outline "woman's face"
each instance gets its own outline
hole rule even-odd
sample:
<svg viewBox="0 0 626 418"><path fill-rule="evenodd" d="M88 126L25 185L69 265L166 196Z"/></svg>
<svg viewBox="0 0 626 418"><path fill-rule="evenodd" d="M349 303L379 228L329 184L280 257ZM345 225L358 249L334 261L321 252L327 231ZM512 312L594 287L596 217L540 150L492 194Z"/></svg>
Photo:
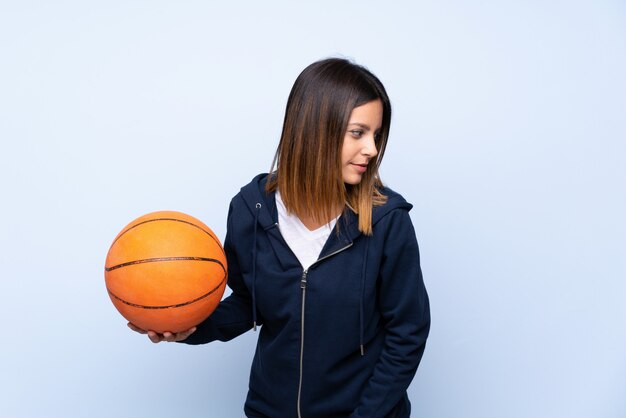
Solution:
<svg viewBox="0 0 626 418"><path fill-rule="evenodd" d="M352 110L344 138L342 150L342 174L344 182L348 184L355 185L360 183L363 175L367 170L368 163L378 154L374 140L378 138L382 123L383 108L381 100L377 99L357 107Z"/></svg>

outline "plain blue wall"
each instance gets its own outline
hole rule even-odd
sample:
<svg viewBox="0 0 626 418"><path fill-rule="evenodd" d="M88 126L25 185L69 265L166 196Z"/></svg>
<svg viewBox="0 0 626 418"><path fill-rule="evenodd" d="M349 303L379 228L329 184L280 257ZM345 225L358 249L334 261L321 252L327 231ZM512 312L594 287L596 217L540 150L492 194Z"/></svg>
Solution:
<svg viewBox="0 0 626 418"><path fill-rule="evenodd" d="M383 180L416 205L411 213L420 242L425 280L432 299L432 332L423 361L409 392L417 418L616 418L626 416L626 238L626 145L626 7L624 1L431 1L412 2L318 1L296 6L296 2L46 1L2 2L0 9L0 178L2 195L0 309L3 325L0 364L0 403L5 417L240 417L256 336L251 332L231 342L195 347L173 344L154 345L130 331L107 297L103 276L104 257L113 238L126 223L143 213L170 208L202 218L223 239L228 201L254 174L268 170L278 139L288 92L300 71L312 61L329 56L345 56L369 67L386 85L394 107L391 138L382 169Z"/></svg>

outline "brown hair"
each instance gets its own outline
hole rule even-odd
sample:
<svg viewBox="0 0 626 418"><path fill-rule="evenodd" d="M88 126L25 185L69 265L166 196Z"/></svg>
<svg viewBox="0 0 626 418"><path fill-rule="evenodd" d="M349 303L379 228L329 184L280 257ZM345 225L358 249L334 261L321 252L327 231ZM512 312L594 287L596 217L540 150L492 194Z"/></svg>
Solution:
<svg viewBox="0 0 626 418"><path fill-rule="evenodd" d="M349 208L358 214L360 231L370 236L372 232L372 206L386 203L386 197L379 192L382 184L378 174L378 169L382 160L389 132L391 115L391 105L384 87L377 77L364 67L340 58L330 58L313 63L305 68L295 81L288 99L281 138L270 171L277 170L271 174L266 186L268 192L279 189L287 210L301 217L312 217L316 222L325 223L334 217L338 208ZM370 163L359 184L351 185L343 183L341 164L341 151L351 112L354 108L377 99L381 100L383 109L382 125L378 136L375 140L378 156Z"/></svg>

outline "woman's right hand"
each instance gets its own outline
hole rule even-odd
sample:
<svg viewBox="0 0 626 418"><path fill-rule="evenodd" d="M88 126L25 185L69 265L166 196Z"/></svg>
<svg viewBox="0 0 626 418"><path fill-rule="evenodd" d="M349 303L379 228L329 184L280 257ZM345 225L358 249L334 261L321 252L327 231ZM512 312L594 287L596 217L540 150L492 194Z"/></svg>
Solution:
<svg viewBox="0 0 626 418"><path fill-rule="evenodd" d="M161 334L150 330L146 331L129 322L127 325L132 330L141 334L147 334L150 340L154 343L158 343L163 341L170 342L182 341L189 337L192 333L196 331L196 327L193 327L189 330L176 333L166 331Z"/></svg>

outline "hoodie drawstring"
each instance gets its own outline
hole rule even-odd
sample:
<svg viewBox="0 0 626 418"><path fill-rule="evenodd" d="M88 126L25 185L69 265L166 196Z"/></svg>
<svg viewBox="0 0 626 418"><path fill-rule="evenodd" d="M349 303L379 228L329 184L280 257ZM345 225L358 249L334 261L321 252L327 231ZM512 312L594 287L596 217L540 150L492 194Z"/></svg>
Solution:
<svg viewBox="0 0 626 418"><path fill-rule="evenodd" d="M253 328L255 332L257 329L257 324L256 295L255 289L256 275L256 266L257 244L257 239L258 219L261 207L261 203L256 203L255 207L256 207L254 226L252 260L252 300Z"/></svg>
<svg viewBox="0 0 626 418"><path fill-rule="evenodd" d="M359 309L359 324L360 328L359 332L360 342L360 348L361 356L365 355L364 354L364 346L363 342L364 338L364 331L363 304L365 288L365 283L368 252L370 240L369 237L365 236L365 244L363 264L362 268L361 283L361 289Z"/></svg>

